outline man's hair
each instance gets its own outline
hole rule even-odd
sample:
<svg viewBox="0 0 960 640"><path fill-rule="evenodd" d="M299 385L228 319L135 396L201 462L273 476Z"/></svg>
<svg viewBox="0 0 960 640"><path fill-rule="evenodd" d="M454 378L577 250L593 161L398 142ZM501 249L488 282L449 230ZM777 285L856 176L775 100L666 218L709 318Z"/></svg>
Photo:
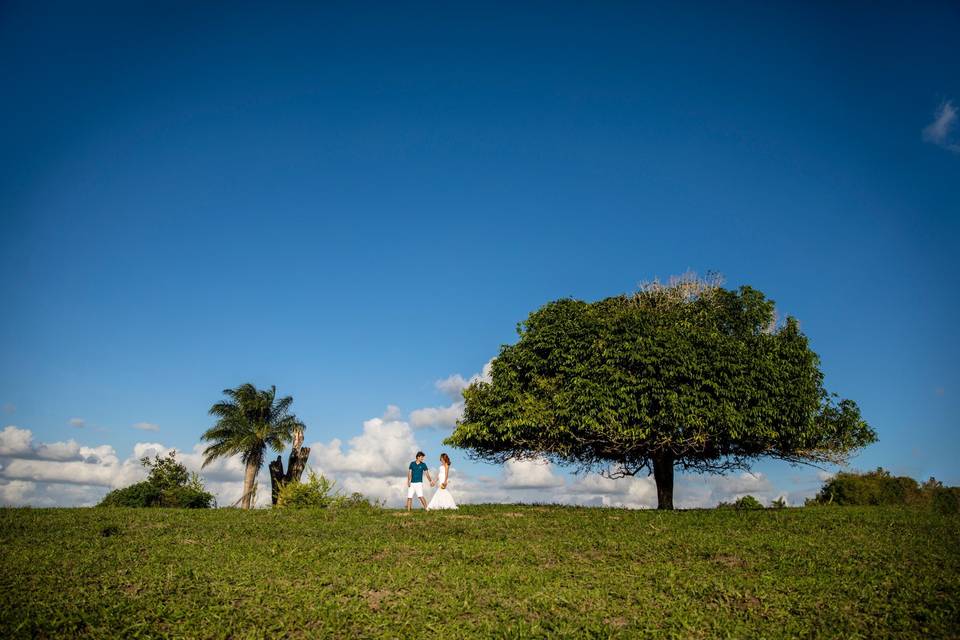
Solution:
<svg viewBox="0 0 960 640"><path fill-rule="evenodd" d="M417 458L421 457L425 457L425 456L424 452L420 451L418 451L415 457Z"/></svg>

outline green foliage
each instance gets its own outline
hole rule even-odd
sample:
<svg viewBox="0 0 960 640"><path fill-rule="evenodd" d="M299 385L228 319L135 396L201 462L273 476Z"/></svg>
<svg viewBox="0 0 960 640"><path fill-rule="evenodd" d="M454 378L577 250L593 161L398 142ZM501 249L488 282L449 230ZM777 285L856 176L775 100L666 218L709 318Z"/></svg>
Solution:
<svg viewBox="0 0 960 640"><path fill-rule="evenodd" d="M775 500L771 502L770 508L777 509L782 509L787 507L787 503L784 497L780 496Z"/></svg>
<svg viewBox="0 0 960 640"><path fill-rule="evenodd" d="M175 460L175 451L171 451L166 457L155 456L152 461L147 457L141 458L141 464L150 470L147 480L108 493L98 506L105 507L134 507L209 508L216 505L212 494L206 491L199 476L194 473L189 473L185 466Z"/></svg>
<svg viewBox="0 0 960 640"><path fill-rule="evenodd" d="M334 490L335 482L329 480L324 476L310 471L305 482L293 482L285 485L280 490L276 507L282 508L327 508L337 506L340 497Z"/></svg>
<svg viewBox="0 0 960 640"><path fill-rule="evenodd" d="M184 465L176 461L176 451L170 451L166 457L156 455L152 461L148 456L140 459L141 464L149 469L148 480L151 484L162 490L178 487L187 486L191 479L189 472Z"/></svg>
<svg viewBox="0 0 960 640"><path fill-rule="evenodd" d="M352 509L212 510L0 509L0 637L11 640L31 638L395 638L399 637L490 638L855 638L911 640L956 637L960 624L960 516L904 507L863 507L735 511L718 509L670 512L505 505L462 505L456 513ZM105 537L101 531L112 522L120 525Z"/></svg>
<svg viewBox="0 0 960 640"><path fill-rule="evenodd" d="M916 504L922 501L920 488L916 480L908 477L893 477L887 470L879 469L861 474L852 472L840 472L826 482L813 501L819 504L852 505L893 505Z"/></svg>
<svg viewBox="0 0 960 640"><path fill-rule="evenodd" d="M960 513L960 487L941 487L933 488L931 498L932 506L938 513L947 514L956 514Z"/></svg>
<svg viewBox="0 0 960 640"><path fill-rule="evenodd" d="M863 473L849 472L840 472L827 481L816 496L807 503L813 505L901 505L930 506L944 513L955 513L960 510L960 487L945 487L933 477L921 484L912 478L903 476L895 477L881 467L875 470Z"/></svg>
<svg viewBox="0 0 960 640"><path fill-rule="evenodd" d="M746 466L752 459L767 456L795 462L841 460L877 438L852 400L835 400L824 388L818 359L793 317L776 327L774 303L750 286L728 291L715 282L686 277L665 286L654 283L633 295L616 296L591 303L568 299L551 302L531 314L518 329L519 342L503 346L492 364L492 380L475 382L464 390L465 415L445 443L470 450L472 457L494 461L539 456L585 468L616 468L615 474L650 470L655 461L698 471L719 471Z"/></svg>
<svg viewBox="0 0 960 640"><path fill-rule="evenodd" d="M254 385L248 383L222 391L229 399L214 404L208 412L217 418L217 422L201 436L202 440L212 443L204 450L205 459L204 466L218 458L239 455L247 468L244 480L244 491L243 506L252 507L257 474L263 463L265 453L268 448L281 453L285 445L292 442L296 434L304 431L305 425L289 412L293 400L291 396L276 398L276 386L260 391Z"/></svg>
<svg viewBox="0 0 960 640"><path fill-rule="evenodd" d="M295 482L284 485L280 490L276 507L298 509L307 508L371 508L380 506L379 503L373 503L360 493L355 492L349 495L344 495L335 490L335 481L328 480L325 476L317 474L311 470L306 481Z"/></svg>
<svg viewBox="0 0 960 640"><path fill-rule="evenodd" d="M723 509L750 510L762 509L764 508L761 502L752 495L746 495L731 503L722 502L718 504L717 508Z"/></svg>

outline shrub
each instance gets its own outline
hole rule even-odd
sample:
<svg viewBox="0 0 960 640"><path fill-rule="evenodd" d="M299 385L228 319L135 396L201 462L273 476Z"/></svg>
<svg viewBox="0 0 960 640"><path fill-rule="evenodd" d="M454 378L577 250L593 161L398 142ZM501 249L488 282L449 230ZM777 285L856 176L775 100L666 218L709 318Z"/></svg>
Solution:
<svg viewBox="0 0 960 640"><path fill-rule="evenodd" d="M771 502L770 508L775 509L782 509L787 507L787 503L784 497L780 496L775 500Z"/></svg>
<svg viewBox="0 0 960 640"><path fill-rule="evenodd" d="M944 487L942 483L932 477L922 484L911 478L903 476L895 477L881 467L876 470L864 473L846 472L839 473L826 482L818 494L806 503L813 505L915 505L930 506L939 511L950 513L960 511L960 487Z"/></svg>
<svg viewBox="0 0 960 640"><path fill-rule="evenodd" d="M282 508L376 508L380 506L380 502L372 502L360 493L355 492L346 497L335 490L335 481L328 480L325 476L310 471L308 478L305 482L296 482L285 485L280 490L276 506Z"/></svg>
<svg viewBox="0 0 960 640"><path fill-rule="evenodd" d="M216 505L214 496L206 491L200 478L196 473L189 473L185 466L175 460L175 452L171 451L165 459L157 455L153 461L146 457L141 459L141 464L150 469L147 480L108 493L98 506L142 508L146 507L209 508Z"/></svg>
<svg viewBox="0 0 960 640"><path fill-rule="evenodd" d="M286 508L327 508L335 506L340 497L334 491L335 482L329 480L322 475L318 475L311 470L306 482L292 482L283 486L278 494L277 507Z"/></svg>
<svg viewBox="0 0 960 640"><path fill-rule="evenodd" d="M113 490L105 496L98 506L113 507L149 507L160 506L160 489L147 481L143 481L124 488Z"/></svg>
<svg viewBox="0 0 960 640"><path fill-rule="evenodd" d="M732 503L722 502L718 504L718 508L725 509L748 510L763 509L763 505L756 498L751 495L747 495L738 499Z"/></svg>
<svg viewBox="0 0 960 640"><path fill-rule="evenodd" d="M955 514L960 513L960 487L944 487L940 486L932 489L932 505L935 511L945 514Z"/></svg>

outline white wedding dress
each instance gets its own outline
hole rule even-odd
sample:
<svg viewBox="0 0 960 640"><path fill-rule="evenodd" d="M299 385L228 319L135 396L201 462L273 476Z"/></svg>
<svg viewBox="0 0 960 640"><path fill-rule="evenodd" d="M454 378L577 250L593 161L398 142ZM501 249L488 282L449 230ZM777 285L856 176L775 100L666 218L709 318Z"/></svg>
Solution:
<svg viewBox="0 0 960 640"><path fill-rule="evenodd" d="M438 473L437 484L437 490L432 497L427 507L428 510L457 509L457 506L449 490L439 487L447 481L447 472L445 467L441 466Z"/></svg>

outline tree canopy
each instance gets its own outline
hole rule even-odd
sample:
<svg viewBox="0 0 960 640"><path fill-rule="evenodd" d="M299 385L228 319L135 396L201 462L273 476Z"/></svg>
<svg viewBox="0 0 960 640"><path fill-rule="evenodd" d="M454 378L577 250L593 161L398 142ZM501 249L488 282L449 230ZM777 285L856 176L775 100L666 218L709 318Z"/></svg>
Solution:
<svg viewBox="0 0 960 640"><path fill-rule="evenodd" d="M519 341L502 347L492 364L491 381L476 381L464 390L465 412L447 443L468 449L474 458L496 461L539 457L619 477L646 471L655 474L660 508L672 508L673 468L712 473L747 467L752 460L765 456L793 462L839 462L877 438L852 400L838 400L824 389L819 360L795 318L778 325L773 302L751 286L727 291L716 278L702 279L688 275L665 284L649 283L635 293L606 298L592 303L567 298L551 302L536 310L518 327Z"/></svg>

